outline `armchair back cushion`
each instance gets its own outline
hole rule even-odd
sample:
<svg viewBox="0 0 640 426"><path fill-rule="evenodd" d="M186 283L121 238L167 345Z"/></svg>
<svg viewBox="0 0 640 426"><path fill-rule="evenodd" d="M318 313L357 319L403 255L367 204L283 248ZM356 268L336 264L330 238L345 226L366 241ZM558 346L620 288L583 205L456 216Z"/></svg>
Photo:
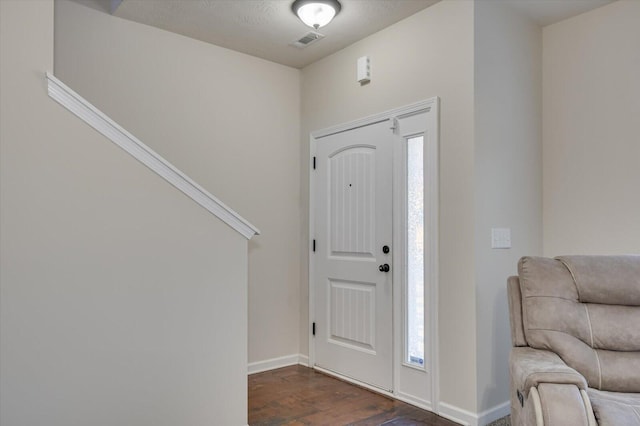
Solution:
<svg viewBox="0 0 640 426"><path fill-rule="evenodd" d="M522 321L525 339L530 347L549 350L559 355L565 363L583 375L591 388L620 392L640 392L640 256L567 256L554 259L533 257L523 257L518 264L522 304Z"/></svg>

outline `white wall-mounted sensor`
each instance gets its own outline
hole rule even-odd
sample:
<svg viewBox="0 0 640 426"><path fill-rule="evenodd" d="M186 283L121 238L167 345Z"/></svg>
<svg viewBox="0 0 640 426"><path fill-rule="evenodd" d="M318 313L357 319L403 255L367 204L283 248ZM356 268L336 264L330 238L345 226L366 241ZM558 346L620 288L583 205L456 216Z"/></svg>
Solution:
<svg viewBox="0 0 640 426"><path fill-rule="evenodd" d="M370 60L368 56L364 56L357 59L357 82L362 85L370 82L371 76Z"/></svg>

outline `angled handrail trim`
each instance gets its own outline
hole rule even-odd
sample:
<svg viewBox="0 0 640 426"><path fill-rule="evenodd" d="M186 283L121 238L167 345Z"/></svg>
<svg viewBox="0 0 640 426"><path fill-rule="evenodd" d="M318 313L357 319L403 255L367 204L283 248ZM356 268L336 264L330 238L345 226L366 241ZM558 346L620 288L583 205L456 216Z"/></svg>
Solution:
<svg viewBox="0 0 640 426"><path fill-rule="evenodd" d="M260 233L258 229L170 163L149 147L102 112L89 102L47 71L46 76L49 96L114 143L164 179L197 203L248 239Z"/></svg>

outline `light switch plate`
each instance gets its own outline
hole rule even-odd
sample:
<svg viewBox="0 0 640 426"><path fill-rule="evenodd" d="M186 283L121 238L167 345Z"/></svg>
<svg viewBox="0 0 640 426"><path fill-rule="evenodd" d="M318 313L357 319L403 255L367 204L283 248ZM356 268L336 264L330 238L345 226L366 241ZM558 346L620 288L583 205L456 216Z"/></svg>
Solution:
<svg viewBox="0 0 640 426"><path fill-rule="evenodd" d="M511 232L510 228L491 228L491 249L506 249L511 248Z"/></svg>

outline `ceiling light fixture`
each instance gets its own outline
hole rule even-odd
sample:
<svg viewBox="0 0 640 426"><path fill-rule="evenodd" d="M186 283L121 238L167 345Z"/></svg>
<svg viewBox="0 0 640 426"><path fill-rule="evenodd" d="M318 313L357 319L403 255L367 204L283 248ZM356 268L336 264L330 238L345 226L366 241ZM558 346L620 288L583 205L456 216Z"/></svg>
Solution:
<svg viewBox="0 0 640 426"><path fill-rule="evenodd" d="M341 5L338 0L295 0L291 7L293 12L307 25L317 30L317 29L326 25L341 11Z"/></svg>

